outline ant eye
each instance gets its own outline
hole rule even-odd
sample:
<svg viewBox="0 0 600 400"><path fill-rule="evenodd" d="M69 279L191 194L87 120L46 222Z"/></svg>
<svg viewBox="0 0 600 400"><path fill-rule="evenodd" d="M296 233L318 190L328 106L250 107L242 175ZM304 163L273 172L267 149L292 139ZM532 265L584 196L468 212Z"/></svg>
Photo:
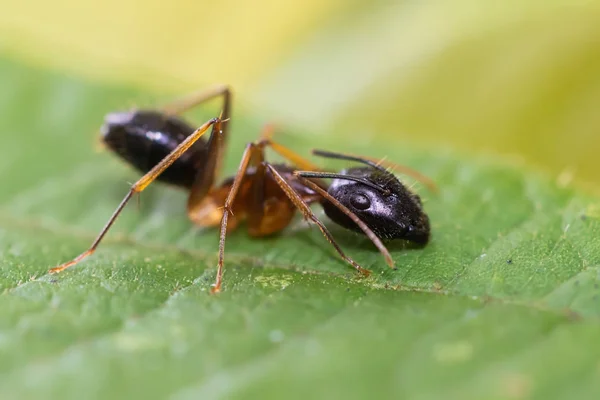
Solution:
<svg viewBox="0 0 600 400"><path fill-rule="evenodd" d="M364 210L368 209L371 205L371 203L368 197L359 193L351 198L351 205L355 208L359 210Z"/></svg>

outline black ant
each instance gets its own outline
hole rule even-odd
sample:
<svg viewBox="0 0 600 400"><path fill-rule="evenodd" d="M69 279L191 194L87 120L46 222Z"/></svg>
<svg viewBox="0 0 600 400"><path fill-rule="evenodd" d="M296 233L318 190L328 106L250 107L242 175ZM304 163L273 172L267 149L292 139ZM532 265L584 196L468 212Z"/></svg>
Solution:
<svg viewBox="0 0 600 400"><path fill-rule="evenodd" d="M130 189L89 249L70 261L50 270L54 274L79 262L93 253L132 196L143 191L155 179L189 190L187 213L193 223L200 226L220 226L220 238L217 276L211 292L219 292L221 288L224 260L224 249L226 234L243 220L247 221L249 235L256 237L263 237L278 233L290 224L297 209L307 219L316 224L341 257L363 275L371 274L344 253L325 226L310 209L310 204L320 202L327 216L341 226L365 234L381 252L390 267L395 268L393 260L381 239L404 239L425 246L430 236L429 218L423 210L419 196L407 189L385 166L398 168L431 185L427 178L407 168L390 163L377 162L373 159L319 150L312 151L316 156L359 162L365 166L351 168L338 173L326 172L286 147L272 140L272 128L267 126L259 141L247 144L235 177L227 178L217 187L214 182L221 169L224 148L228 137L231 95L227 86L219 86L173 103L159 110L135 110L108 114L101 130L103 143L144 174ZM196 129L180 118L180 114L216 96L223 98L222 116L208 121ZM266 161L264 152L268 146L293 165L273 164ZM207 142L201 137L210 129L211 133ZM329 186L322 179L334 179Z"/></svg>

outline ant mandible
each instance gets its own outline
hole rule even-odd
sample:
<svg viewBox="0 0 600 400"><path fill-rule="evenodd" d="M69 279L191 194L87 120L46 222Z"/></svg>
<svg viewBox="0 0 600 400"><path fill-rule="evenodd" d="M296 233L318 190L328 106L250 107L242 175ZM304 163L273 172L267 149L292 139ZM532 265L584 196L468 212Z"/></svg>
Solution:
<svg viewBox="0 0 600 400"><path fill-rule="evenodd" d="M224 263L224 250L226 233L235 228L243 219L247 221L249 235L256 237L264 237L278 233L290 224L297 209L306 219L316 224L341 257L364 276L371 273L345 254L325 226L311 210L310 205L319 202L330 219L343 227L365 234L383 255L388 265L395 269L394 261L381 240L404 239L425 246L430 236L429 218L424 212L419 196L411 192L386 167L399 168L433 188L432 182L414 170L388 162L378 162L372 158L315 150L313 155L362 163L364 166L351 168L337 173L324 171L288 148L272 140L272 128L267 125L259 141L247 144L235 177L226 179L217 187L215 180L221 170L224 149L228 138L231 96L228 86L217 86L208 90L202 91L157 110L134 110L107 114L101 132L103 141L107 147L144 174L130 189L90 247L74 259L51 269L51 273L60 272L78 263L92 254L133 195L142 192L154 179L189 190L187 213L193 223L201 227L220 226L220 237L217 276L210 292L215 293L221 290ZM179 115L204 102L222 96L223 104L221 116L208 121L196 129L183 120ZM264 152L268 146L293 165L273 164L266 161ZM211 133L207 141L201 137L210 129ZM329 186L321 179L333 179Z"/></svg>

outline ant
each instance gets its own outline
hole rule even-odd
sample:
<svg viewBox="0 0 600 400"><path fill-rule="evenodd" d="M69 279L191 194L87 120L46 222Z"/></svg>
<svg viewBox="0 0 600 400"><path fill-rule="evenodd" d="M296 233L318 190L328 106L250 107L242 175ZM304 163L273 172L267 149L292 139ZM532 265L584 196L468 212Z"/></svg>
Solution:
<svg viewBox="0 0 600 400"><path fill-rule="evenodd" d="M324 171L288 148L272 140L272 126L266 126L259 140L246 145L237 173L215 186L216 177L221 171L224 148L228 139L231 93L227 86L218 86L193 94L157 110L134 110L108 113L101 129L102 140L107 147L144 174L130 189L89 248L74 259L51 269L51 273L60 272L78 263L93 253L133 195L141 192L155 179L189 191L187 213L193 223L201 227L220 226L220 237L217 276L210 292L215 293L221 291L226 233L246 219L249 234L254 237L264 237L278 233L290 224L297 209L306 219L315 223L340 256L361 274L367 276L371 274L343 252L329 231L311 210L310 205L319 202L330 219L340 226L362 233L368 237L383 255L388 265L395 270L394 261L381 240L403 239L422 245L427 244L430 234L429 218L424 212L419 196L411 192L386 167L399 168L430 186L434 185L417 172L389 162L378 162L374 159L320 150L312 151L315 156L358 162L364 165L336 173ZM208 121L196 129L183 120L179 115L204 102L217 97L224 99L221 116ZM265 160L265 148L270 148L292 164L273 164ZM211 132L207 141L202 137L210 128ZM333 179L330 185L325 184L322 179Z"/></svg>

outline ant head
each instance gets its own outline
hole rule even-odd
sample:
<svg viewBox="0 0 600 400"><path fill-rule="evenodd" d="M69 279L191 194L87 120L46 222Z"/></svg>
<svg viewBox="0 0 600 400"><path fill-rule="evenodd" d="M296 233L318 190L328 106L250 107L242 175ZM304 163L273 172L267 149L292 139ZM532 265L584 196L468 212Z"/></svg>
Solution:
<svg viewBox="0 0 600 400"><path fill-rule="evenodd" d="M339 177L333 180L327 192L355 214L381 239L403 239L426 245L429 239L430 231L429 219L423 210L420 198L403 185L392 173L378 166L370 165L369 166L352 168L342 171L343 178ZM359 232L363 232L351 219L331 203L324 199L323 204L325 213L331 220L344 227Z"/></svg>

